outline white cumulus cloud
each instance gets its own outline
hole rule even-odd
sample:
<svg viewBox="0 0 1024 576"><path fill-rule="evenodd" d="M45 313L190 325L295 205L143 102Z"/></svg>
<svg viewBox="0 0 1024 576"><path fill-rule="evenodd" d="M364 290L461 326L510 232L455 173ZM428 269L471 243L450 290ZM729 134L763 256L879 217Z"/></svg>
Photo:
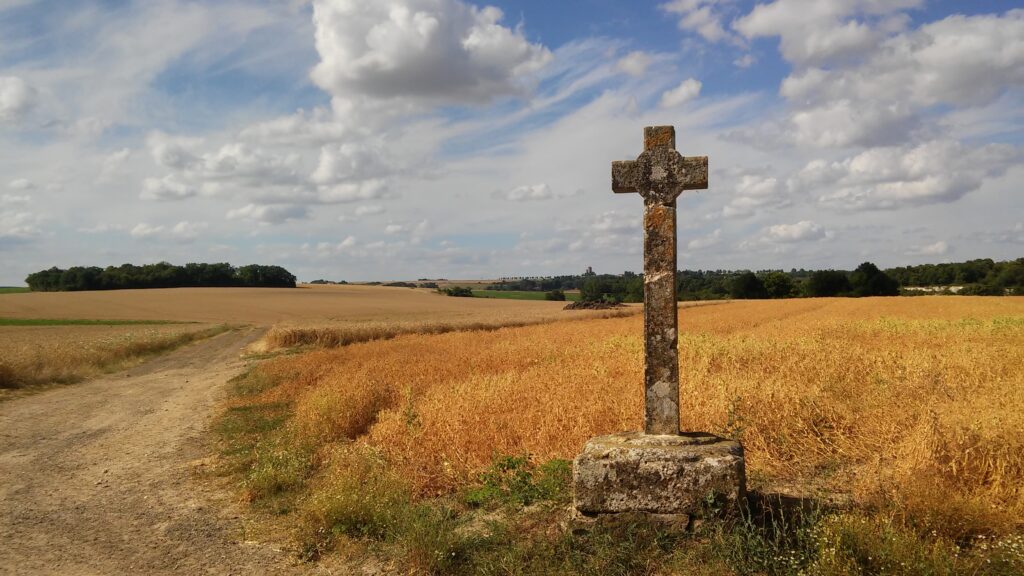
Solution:
<svg viewBox="0 0 1024 576"><path fill-rule="evenodd" d="M696 33L709 42L717 42L734 39L734 34L726 30L723 23L727 17L722 8L729 3L718 0L673 0L659 6L662 11L675 15L679 18L678 27L682 30Z"/></svg>
<svg viewBox="0 0 1024 576"><path fill-rule="evenodd" d="M699 96L702 88L702 83L696 79L688 78L680 83L678 86L663 93L660 102L660 106L664 108L671 108L681 105L694 99Z"/></svg>
<svg viewBox="0 0 1024 576"><path fill-rule="evenodd" d="M734 22L733 27L748 39L776 36L780 37L780 50L786 59L798 65L805 65L854 56L868 52L884 37L886 31L901 26L904 21L900 12L922 5L923 0L776 0L769 3L759 4L748 14Z"/></svg>
<svg viewBox="0 0 1024 576"><path fill-rule="evenodd" d="M41 235L42 231L39 226L40 218L32 212L7 210L0 210L0 250L9 245L23 244Z"/></svg>
<svg viewBox="0 0 1024 576"><path fill-rule="evenodd" d="M555 197L550 186L545 183L531 185L524 185L516 187L502 194L505 199L518 202L544 200L551 199Z"/></svg>
<svg viewBox="0 0 1024 576"><path fill-rule="evenodd" d="M152 225L148 223L142 222L133 227L130 233L133 237L142 239L143 238L148 238L156 236L163 233L165 231L165 227L161 225Z"/></svg>
<svg viewBox="0 0 1024 576"><path fill-rule="evenodd" d="M35 188L35 184L31 181L27 179L23 178L19 178L11 181L8 185L8 188L19 191L30 190Z"/></svg>
<svg viewBox="0 0 1024 576"><path fill-rule="evenodd" d="M770 242L789 243L815 241L823 239L827 237L827 232L825 228L815 222L807 220L803 220L793 224L783 224L773 225L767 228L764 239Z"/></svg>
<svg viewBox="0 0 1024 576"><path fill-rule="evenodd" d="M208 224L204 222L198 222L180 221L170 229L170 235L180 242L192 242L199 236L200 232L208 228Z"/></svg>
<svg viewBox="0 0 1024 576"><path fill-rule="evenodd" d="M727 204L723 207L721 215L726 218L746 218L768 209L785 207L791 204L789 199L784 193L782 185L777 178L773 176L752 173L741 175L736 183L734 191Z"/></svg>
<svg viewBox="0 0 1024 576"><path fill-rule="evenodd" d="M907 255L915 256L919 255L926 256L939 256L944 255L950 252L950 246L944 241L938 241L931 244L920 246L913 246L907 253Z"/></svg>
<svg viewBox="0 0 1024 576"><path fill-rule="evenodd" d="M481 8L456 0L314 0L315 45L321 59L310 74L314 82L332 95L345 99L361 96L381 98L403 98L433 102L484 102L499 96L521 93L528 76L551 60L551 53L542 46L528 42L520 30L502 26L503 12L493 7Z"/></svg>
<svg viewBox="0 0 1024 576"><path fill-rule="evenodd" d="M147 178L143 183L143 188L140 194L140 198L148 200L181 200L195 196L198 192L194 187L183 182L178 181L173 175L169 175L161 179L153 178Z"/></svg>
<svg viewBox="0 0 1024 576"><path fill-rule="evenodd" d="M266 224L280 224L292 220L304 219L308 217L308 210L305 206L289 205L265 205L249 204L241 208L230 210L225 217L230 220L248 220Z"/></svg>
<svg viewBox="0 0 1024 576"><path fill-rule="evenodd" d="M939 105L967 107L988 105L1010 90L1024 86L1024 27L1024 10L1012 10L1003 15L951 16L915 29L889 35L881 25L873 27L874 32L857 51L861 58L825 67L808 66L797 70L782 82L779 93L795 107L791 117L797 142L815 146L844 147L900 144L913 138L925 113ZM767 35L781 34L784 55L788 37L803 46L808 39L783 18L771 26L756 27ZM744 29L754 30L752 23L769 8L792 4L780 0L773 4L760 6L737 25ZM797 63L811 64L816 61L808 52L786 56ZM813 3L822 10L836 2ZM881 7L862 3L861 10ZM810 14L819 8L807 7Z"/></svg>
<svg viewBox="0 0 1024 576"><path fill-rule="evenodd" d="M687 243L687 249L692 250L704 249L721 243L722 239L722 234L721 229L715 229L712 233L692 240Z"/></svg>
<svg viewBox="0 0 1024 576"><path fill-rule="evenodd" d="M873 148L841 161L831 162L820 160L810 162L790 180L790 187L817 195L822 203L848 210L883 210L918 205L952 202L979 188L985 180L1000 176L1010 167L1020 162L1023 154L1019 148L1005 144L991 144L976 148L968 148L955 141L940 140L928 142L912 147L889 147Z"/></svg>
<svg viewBox="0 0 1024 576"><path fill-rule="evenodd" d="M381 205L364 205L356 208L354 212L356 216L365 216L381 214L386 211L385 207Z"/></svg>
<svg viewBox="0 0 1024 576"><path fill-rule="evenodd" d="M642 51L633 51L628 54L617 61L616 66L617 70L633 77L642 77L654 59L650 55Z"/></svg>
<svg viewBox="0 0 1024 576"><path fill-rule="evenodd" d="M37 91L21 78L12 76L0 76L0 121L15 121L21 119L35 106L37 98Z"/></svg>

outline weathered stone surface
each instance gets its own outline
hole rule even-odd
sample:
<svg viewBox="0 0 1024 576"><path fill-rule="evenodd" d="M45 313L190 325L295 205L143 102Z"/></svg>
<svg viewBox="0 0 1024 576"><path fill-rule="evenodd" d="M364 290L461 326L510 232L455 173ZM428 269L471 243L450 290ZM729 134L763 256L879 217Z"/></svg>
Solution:
<svg viewBox="0 0 1024 576"><path fill-rule="evenodd" d="M692 433L672 435L647 435L636 431L592 438L574 462L574 507L581 514L588 516L642 512L650 514L699 517L708 511L707 503L714 502L719 510L731 510L738 506L745 494L744 460L743 449L739 443L703 433Z"/></svg>
<svg viewBox="0 0 1024 576"><path fill-rule="evenodd" d="M665 148L675 150L676 146L674 126L650 126L644 128L644 150L650 150L656 148Z"/></svg>
<svg viewBox="0 0 1024 576"><path fill-rule="evenodd" d="M644 138L645 148L637 160L612 162L612 188L616 193L639 192L645 201L644 233L645 262L644 266L645 322L645 431L649 434L674 434L679 433L677 296L675 278L677 267L676 226L676 198L685 190L706 189L708 185L708 157L683 158L675 149L675 132L672 126L645 127Z"/></svg>
<svg viewBox="0 0 1024 576"><path fill-rule="evenodd" d="M651 201L645 201L644 234L645 271L644 278L645 360L645 431L649 434L679 434L679 416L678 335L677 294L675 275L677 258L676 247L676 210L674 201L669 205Z"/></svg>
<svg viewBox="0 0 1024 576"><path fill-rule="evenodd" d="M617 193L638 193L647 201L655 201L665 204L673 203L683 191L708 188L708 160L707 156L697 157L683 157L675 149L675 137L674 128L670 126L645 127L645 149L635 161L617 161L612 163L612 190Z"/></svg>
<svg viewBox="0 0 1024 576"><path fill-rule="evenodd" d="M708 157L683 158L675 149L675 132L672 126L646 127L644 134L645 149L635 161L612 162L612 188L616 193L637 192L644 198L645 433L630 432L592 438L574 462L574 510L585 518L628 518L635 515L686 525L709 510L708 502L719 510L734 510L744 497L745 486L743 449L739 443L702 433L680 433L677 299L675 278L677 267L676 228L676 198L684 191L708 187Z"/></svg>

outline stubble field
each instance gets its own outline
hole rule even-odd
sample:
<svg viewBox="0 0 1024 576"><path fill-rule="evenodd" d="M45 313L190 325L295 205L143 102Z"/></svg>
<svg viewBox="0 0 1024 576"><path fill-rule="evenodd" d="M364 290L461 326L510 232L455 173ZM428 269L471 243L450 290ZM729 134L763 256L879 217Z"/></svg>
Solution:
<svg viewBox="0 0 1024 576"><path fill-rule="evenodd" d="M702 565L704 573L888 573L1015 574L1024 569L1021 531L1024 497L1024 298L926 297L737 302L681 310L681 416L683 427L740 439L746 447L751 488L764 493L783 492L833 510L778 541L763 532L732 548L736 533L696 542L698 561L675 548L658 557L641 554L650 570L669 573ZM642 319L636 316L442 335L411 335L272 359L236 382L237 393L222 421L228 449L238 466L248 498L278 511L295 526L299 548L312 557L335 545L350 550L354 541L405 542L403 557L415 570L521 572L552 539L533 530L527 549L485 546L474 556L456 536L443 541L418 539L423 513L415 502L442 502L485 488L509 492L508 478L544 480L544 470L563 469L590 436L642 427ZM445 505L441 526L458 535L461 525L474 522L474 508ZM594 558L577 559L582 565L544 564L537 571L563 572L586 568ZM514 556L521 569L493 569L507 564ZM461 560L442 561L455 548ZM420 512L393 512L403 506Z"/></svg>

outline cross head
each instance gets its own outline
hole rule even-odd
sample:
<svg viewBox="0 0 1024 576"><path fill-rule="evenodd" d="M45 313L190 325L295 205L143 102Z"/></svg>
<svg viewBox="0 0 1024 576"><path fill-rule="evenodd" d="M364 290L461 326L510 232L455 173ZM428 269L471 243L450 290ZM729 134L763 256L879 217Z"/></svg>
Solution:
<svg viewBox="0 0 1024 576"><path fill-rule="evenodd" d="M680 433L679 410L678 331L676 276L677 265L676 230L676 198L686 190L708 189L708 157L684 157L675 150L675 131L673 126L645 127L644 136L644 150L635 161L617 161L612 163L612 190L617 193L638 192L645 200L644 221L644 316L645 338L645 433L650 434L667 434L676 435Z"/></svg>

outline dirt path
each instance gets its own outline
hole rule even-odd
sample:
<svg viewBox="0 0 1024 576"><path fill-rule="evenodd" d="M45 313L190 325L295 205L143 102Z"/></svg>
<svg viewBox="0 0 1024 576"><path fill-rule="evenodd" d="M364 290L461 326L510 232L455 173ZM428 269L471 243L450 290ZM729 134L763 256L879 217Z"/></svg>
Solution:
<svg viewBox="0 0 1024 576"><path fill-rule="evenodd" d="M241 511L226 492L194 478L195 463L211 452L203 439L227 380L242 370L241 349L260 335L260 329L233 331L180 349L129 371L0 404L0 574L292 574L309 568L292 566L287 554L265 545L245 542Z"/></svg>

